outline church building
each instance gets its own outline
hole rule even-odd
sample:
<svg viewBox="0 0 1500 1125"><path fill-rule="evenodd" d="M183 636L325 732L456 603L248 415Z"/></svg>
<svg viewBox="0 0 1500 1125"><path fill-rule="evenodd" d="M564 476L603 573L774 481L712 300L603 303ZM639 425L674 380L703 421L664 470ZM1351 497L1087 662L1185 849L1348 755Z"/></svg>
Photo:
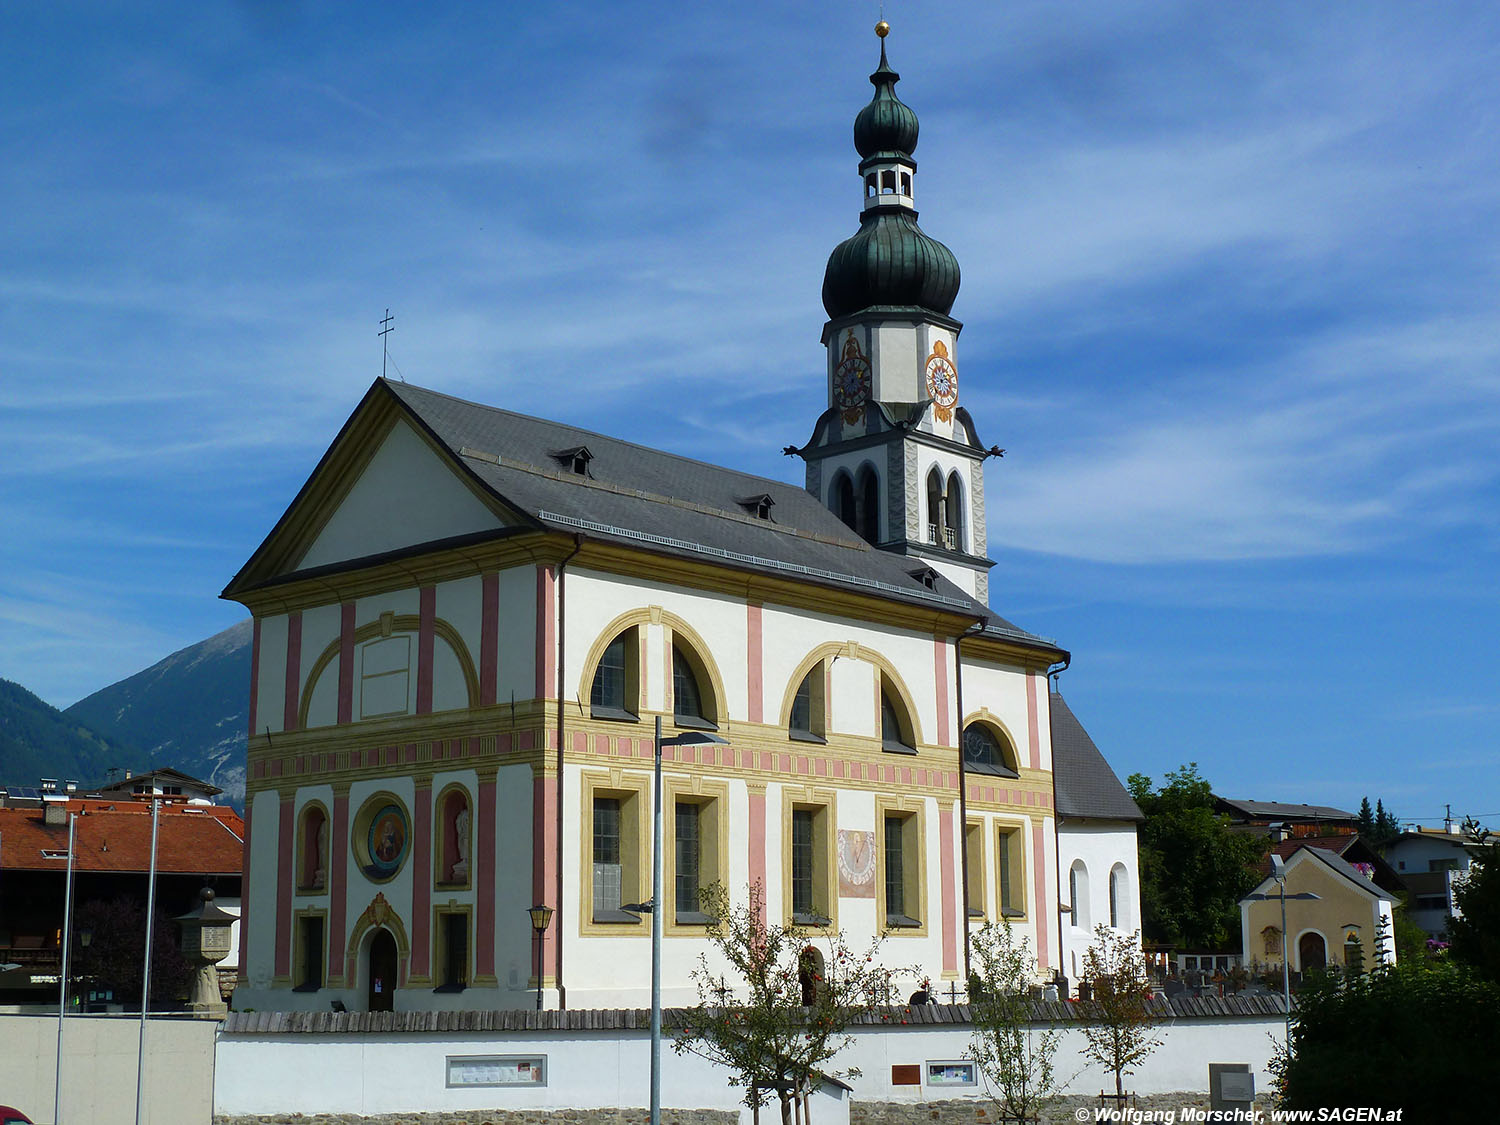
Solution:
<svg viewBox="0 0 1500 1125"><path fill-rule="evenodd" d="M995 454L962 401L958 261L916 222L917 116L897 98L882 25L873 97L855 118L860 228L831 253L824 280L827 407L792 453L805 463L803 488L398 382L376 380L274 528L223 592L253 613L243 952L236 1008L398 1010L645 1006L650 997L650 917L634 909L651 897L653 723L664 729L664 1003L694 1001L690 972L709 946L698 892L715 881L744 903L755 886L766 918L863 942L883 931L886 961L962 988L969 928L1004 918L1032 943L1039 981L1070 972L1077 916L1058 888L1075 857L1127 900L1108 914L1124 930L1138 926L1133 806L1098 750L1056 756L1050 675L1070 654L989 609L984 465ZM1075 824L1091 835L1081 851L1065 834Z"/></svg>

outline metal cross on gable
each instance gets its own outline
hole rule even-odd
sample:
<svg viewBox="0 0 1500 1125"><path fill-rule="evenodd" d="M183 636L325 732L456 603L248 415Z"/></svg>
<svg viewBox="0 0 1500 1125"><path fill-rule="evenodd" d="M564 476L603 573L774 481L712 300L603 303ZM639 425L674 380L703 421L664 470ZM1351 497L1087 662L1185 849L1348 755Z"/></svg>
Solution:
<svg viewBox="0 0 1500 1125"><path fill-rule="evenodd" d="M382 378L386 378L386 367L388 359L388 342L386 338L393 329L392 325L394 318L387 307L384 318L380 321L382 328L377 334L382 340L383 355L382 360Z"/></svg>

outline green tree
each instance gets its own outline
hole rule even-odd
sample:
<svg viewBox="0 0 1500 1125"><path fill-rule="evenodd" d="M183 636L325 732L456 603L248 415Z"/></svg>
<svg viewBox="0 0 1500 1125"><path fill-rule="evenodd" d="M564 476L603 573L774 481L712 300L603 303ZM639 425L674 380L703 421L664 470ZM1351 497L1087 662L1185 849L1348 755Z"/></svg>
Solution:
<svg viewBox="0 0 1500 1125"><path fill-rule="evenodd" d="M970 1002L973 1036L966 1055L974 1060L983 1074L1001 1121L1033 1122L1060 1091L1054 1070L1054 1058L1062 1035L1054 1027L1033 1028L1030 989L1036 978L1036 963L1027 938L1015 935L1008 920L1001 925L987 923L970 936L971 965Z"/></svg>
<svg viewBox="0 0 1500 1125"><path fill-rule="evenodd" d="M1469 846L1471 860L1470 869L1454 881L1455 914L1448 921L1451 957L1471 967L1479 974L1493 981L1500 982L1500 844Z"/></svg>
<svg viewBox="0 0 1500 1125"><path fill-rule="evenodd" d="M1358 834L1368 840L1373 838L1375 830L1375 817L1367 796L1362 798L1356 825Z"/></svg>
<svg viewBox="0 0 1500 1125"><path fill-rule="evenodd" d="M701 890L702 909L711 919L706 932L713 949L713 960L704 954L692 975L699 994L698 1004L684 1011L672 1032L674 1053L694 1053L729 1070L731 1084L746 1089L744 1102L758 1117L760 1108L779 1096L782 1121L790 1125L794 1106L825 1078L858 1077L857 1069L834 1070L831 1060L852 1041L846 1028L888 998L891 972L876 963L881 938L856 954L836 932L824 940L826 953L811 946L805 929L761 922L762 888L753 884L745 904L734 905L722 885L715 883Z"/></svg>
<svg viewBox="0 0 1500 1125"><path fill-rule="evenodd" d="M1124 1097L1123 1080L1163 1042L1153 1030L1159 1019L1151 1013L1148 1002L1152 976L1139 945L1139 932L1126 935L1100 924L1095 927L1095 937L1084 958L1083 980L1092 992L1086 1013L1084 1056L1114 1074L1117 1098Z"/></svg>
<svg viewBox="0 0 1500 1125"><path fill-rule="evenodd" d="M1137 830L1144 933L1147 940L1202 950L1239 948L1239 901L1261 879L1253 866L1264 857L1269 842L1262 836L1232 831L1227 818L1214 813L1211 785L1198 774L1196 762L1166 773L1164 786L1153 790L1151 778L1141 774L1130 775L1128 785L1145 818Z"/></svg>
<svg viewBox="0 0 1500 1125"><path fill-rule="evenodd" d="M145 903L133 896L120 896L110 900L90 900L78 906L73 924L76 931L90 930L89 945L74 945L74 971L96 984L111 986L119 1003L139 1006L143 983L146 921ZM179 952L176 926L159 910L153 925L150 1008L159 1009L173 1007L188 994L195 969Z"/></svg>
<svg viewBox="0 0 1500 1125"><path fill-rule="evenodd" d="M1282 1080L1282 1106L1310 1110L1340 1106L1364 1106L1403 1110L1403 1122L1434 1123L1488 1120L1493 1117L1493 1093L1488 1083L1475 1079L1493 1068L1493 1014L1500 1009L1500 985L1480 978L1466 966L1443 960L1430 966L1378 966L1361 975L1310 974L1297 994L1297 1012L1291 1035L1291 1053L1273 1066Z"/></svg>

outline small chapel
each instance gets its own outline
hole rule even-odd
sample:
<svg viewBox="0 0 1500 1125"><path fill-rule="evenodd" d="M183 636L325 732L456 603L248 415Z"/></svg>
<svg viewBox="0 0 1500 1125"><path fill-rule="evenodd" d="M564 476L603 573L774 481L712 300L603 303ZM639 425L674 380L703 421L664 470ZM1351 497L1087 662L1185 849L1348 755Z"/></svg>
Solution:
<svg viewBox="0 0 1500 1125"><path fill-rule="evenodd" d="M237 1008L328 1011L642 1007L649 1003L654 726L663 728L663 1000L669 1007L697 999L690 973L709 946L699 892L715 882L774 921L863 943L880 932L890 965L916 968L938 995L963 986L972 928L1003 919L1030 941L1039 983L1073 978L1095 923L1130 932L1140 928L1134 802L1048 679L1071 655L990 609L984 467L998 453L964 405L956 256L917 225L917 115L898 98L882 21L873 97L854 117L860 228L831 252L823 283L826 408L787 452L804 462L802 485L751 475L385 378L372 384L289 507L223 592L253 614L243 918Z"/></svg>

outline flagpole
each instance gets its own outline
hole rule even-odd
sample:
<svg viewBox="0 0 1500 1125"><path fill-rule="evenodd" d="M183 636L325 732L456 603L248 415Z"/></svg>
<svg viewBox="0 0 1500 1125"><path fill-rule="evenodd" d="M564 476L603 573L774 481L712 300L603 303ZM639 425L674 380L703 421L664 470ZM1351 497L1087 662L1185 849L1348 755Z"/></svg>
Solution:
<svg viewBox="0 0 1500 1125"><path fill-rule="evenodd" d="M63 1024L66 1012L71 931L71 912L73 897L74 860L77 814L70 812L63 926L61 945L60 987L57 1032L54 1105L54 1123L62 1122L60 1111L63 1038Z"/></svg>
<svg viewBox="0 0 1500 1125"><path fill-rule="evenodd" d="M154 925L154 908L156 884L157 850L160 802L154 796L152 802L152 829L146 924L146 934L139 1034L135 1125L144 1125L143 1110L143 1091L146 1038Z"/></svg>

